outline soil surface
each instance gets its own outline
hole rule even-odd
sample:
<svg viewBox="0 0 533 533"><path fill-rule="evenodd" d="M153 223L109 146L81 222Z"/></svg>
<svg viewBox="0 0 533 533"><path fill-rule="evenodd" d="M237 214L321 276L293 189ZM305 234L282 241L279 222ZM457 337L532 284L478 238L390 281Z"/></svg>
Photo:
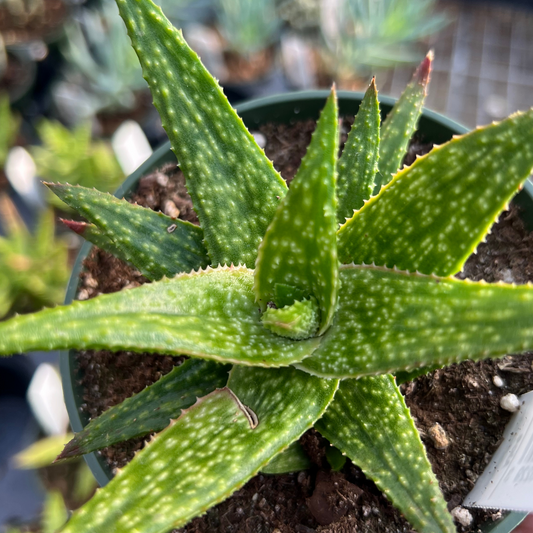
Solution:
<svg viewBox="0 0 533 533"><path fill-rule="evenodd" d="M311 429L299 439L314 465L307 471L276 476L258 475L232 496L174 533L286 533L411 532L412 528L359 468L348 461L340 472L332 472L325 457L327 441ZM510 392L519 395L533 389L533 353L496 361L468 362L437 370L401 387L426 447L427 452L450 510L459 505L487 464L498 445L511 414L499 407L499 398ZM182 362L180 358L127 352L85 351L79 354L80 376L85 390L83 410L89 417L97 416L107 408L139 391ZM480 280L522 283L533 280L533 234L528 233L521 222L517 208L512 207L510 211L503 213L487 239L469 259L459 277ZM141 180L139 188L132 200L147 207L197 223L180 171L173 165L168 165ZM139 272L102 251L94 249L85 263L86 271L81 276L80 300L147 282ZM265 152L289 183L294 175L314 131L314 121L305 121L290 126L268 125L260 129L267 139ZM134 440L100 451L112 468L123 466L143 444L143 438ZM499 518L499 511L472 511L475 521L468 529L458 525L458 532L477 531L481 523ZM411 163L417 154L427 153L432 146L415 137L404 162ZM430 429L439 423L449 444L445 449L437 449ZM344 120L341 128L344 141L352 121ZM492 379L498 375L504 383L498 388Z"/></svg>

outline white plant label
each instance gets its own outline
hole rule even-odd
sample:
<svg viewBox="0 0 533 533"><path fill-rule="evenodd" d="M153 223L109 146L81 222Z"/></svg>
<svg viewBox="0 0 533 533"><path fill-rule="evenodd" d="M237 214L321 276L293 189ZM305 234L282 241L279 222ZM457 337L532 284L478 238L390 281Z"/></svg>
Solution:
<svg viewBox="0 0 533 533"><path fill-rule="evenodd" d="M520 410L513 415L504 432L503 441L483 473L477 481L475 486L465 499L463 505L467 507L476 507L528 512L533 512L533 391L520 396Z"/></svg>

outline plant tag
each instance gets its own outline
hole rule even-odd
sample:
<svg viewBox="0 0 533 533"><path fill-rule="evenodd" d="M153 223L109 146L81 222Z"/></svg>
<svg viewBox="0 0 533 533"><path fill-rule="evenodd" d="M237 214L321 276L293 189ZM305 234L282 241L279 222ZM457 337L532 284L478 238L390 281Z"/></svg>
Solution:
<svg viewBox="0 0 533 533"><path fill-rule="evenodd" d="M463 505L469 507L476 507L528 512L533 512L533 391L520 396L520 410L513 415L504 432L503 440L488 466L478 480L474 488L466 497Z"/></svg>

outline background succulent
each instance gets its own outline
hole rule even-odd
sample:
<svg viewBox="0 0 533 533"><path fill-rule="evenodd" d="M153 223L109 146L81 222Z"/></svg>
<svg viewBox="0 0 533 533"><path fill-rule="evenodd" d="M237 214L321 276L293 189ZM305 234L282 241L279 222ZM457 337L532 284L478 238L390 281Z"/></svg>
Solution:
<svg viewBox="0 0 533 533"><path fill-rule="evenodd" d="M338 162L338 116L335 92L328 98L307 152L289 190L185 41L150 0L117 0L201 222L201 228L82 187L50 184L52 191L89 220L75 227L90 240L130 262L154 283L31 315L18 317L0 325L0 354L32 349L89 348L123 349L193 356L150 387L94 419L63 451L62 458L85 453L127 438L162 430L108 485L70 519L64 532L113 531L163 532L183 524L225 498L273 460L294 456L296 439L312 425L370 476L419 532L455 531L413 422L391 372L432 367L463 359L496 356L533 347L533 290L530 286L490 285L453 278L533 167L533 111L521 114L445 143L403 170L397 171L419 116L429 76L431 56L426 57L398 103L381 126L375 84L369 87Z"/></svg>
<svg viewBox="0 0 533 533"><path fill-rule="evenodd" d="M64 80L55 85L54 94L56 102L66 119L77 121L85 120L100 112L109 112L134 109L136 102L136 92L146 89L146 83L143 79L139 65L128 39L114 1L103 0L98 7L82 8L77 12L77 16L69 21L64 28L66 38L61 48L66 61L63 74Z"/></svg>
<svg viewBox="0 0 533 533"><path fill-rule="evenodd" d="M7 196L3 195L0 198L0 223L6 235L0 237L0 319L17 312L28 312L47 306L56 305L62 301L68 276L67 247L66 242L55 238L54 232L55 228L53 213L45 211L40 215L33 235L27 228L19 216L14 205Z"/></svg>
<svg viewBox="0 0 533 533"><path fill-rule="evenodd" d="M92 140L91 127L90 123L84 123L77 126L72 130L68 129L59 122L44 119L37 125L37 130L42 142L42 146L35 146L31 149L36 165L38 175L41 179L82 185L88 187L94 187L103 191L113 191L124 177L119 164L109 144L101 140ZM60 209L66 209L66 205L54 195L50 194L48 198L51 203Z"/></svg>
<svg viewBox="0 0 533 533"><path fill-rule="evenodd" d="M407 64L419 62L421 58L419 45L421 40L433 34L444 26L448 20L444 13L434 14L434 0L333 0L323 0L321 4L321 24L322 34L330 54L330 60L340 77L349 78L355 75L367 75L376 69L393 67L398 64Z"/></svg>
<svg viewBox="0 0 533 533"><path fill-rule="evenodd" d="M280 27L280 22L274 0L266 0L259 2L252 0L218 0L217 9L217 18L218 26L226 42L229 49L244 56L250 56L270 46L275 40Z"/></svg>

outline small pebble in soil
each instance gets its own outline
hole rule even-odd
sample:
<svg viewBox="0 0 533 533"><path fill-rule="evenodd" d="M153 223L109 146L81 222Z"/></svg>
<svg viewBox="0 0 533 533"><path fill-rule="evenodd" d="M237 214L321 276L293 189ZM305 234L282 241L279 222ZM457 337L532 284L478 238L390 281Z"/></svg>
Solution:
<svg viewBox="0 0 533 533"><path fill-rule="evenodd" d="M519 410L520 404L518 398L515 394L508 394L503 396L500 401L500 405L503 409L513 413Z"/></svg>
<svg viewBox="0 0 533 533"><path fill-rule="evenodd" d="M471 513L466 509L460 506L456 506L451 512L452 517L456 522L465 527L469 526L473 522L473 517Z"/></svg>
<svg viewBox="0 0 533 533"><path fill-rule="evenodd" d="M433 442L435 448L442 450L446 449L450 443L445 431L443 427L440 424L436 423L431 427L429 428L428 433Z"/></svg>
<svg viewBox="0 0 533 533"><path fill-rule="evenodd" d="M500 388L504 386L504 382L502 378L498 375L494 375L492 379L493 383L496 387Z"/></svg>

